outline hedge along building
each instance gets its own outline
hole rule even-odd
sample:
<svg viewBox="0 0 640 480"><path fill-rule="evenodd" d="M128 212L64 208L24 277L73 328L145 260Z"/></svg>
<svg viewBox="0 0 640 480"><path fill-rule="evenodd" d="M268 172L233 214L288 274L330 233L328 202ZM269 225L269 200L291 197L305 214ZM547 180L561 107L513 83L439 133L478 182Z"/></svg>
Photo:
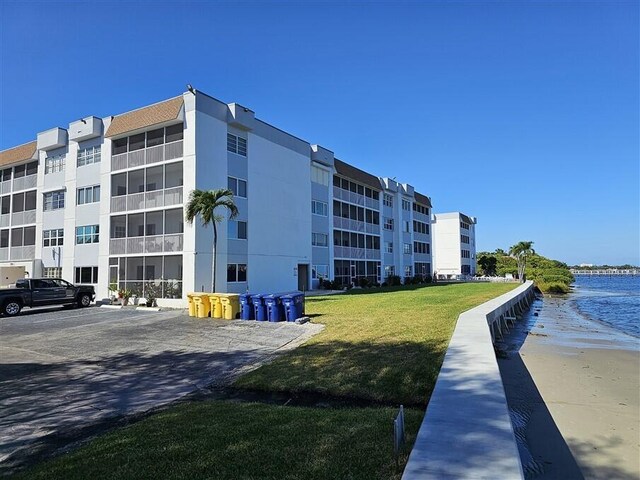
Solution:
<svg viewBox="0 0 640 480"><path fill-rule="evenodd" d="M432 273L430 217L431 200L408 185L375 176L335 158L331 151L295 137L256 118L253 111L235 103L226 104L201 92L189 91L177 97L119 115L104 118L90 117L37 134L38 141L0 152L2 211L0 218L0 266L19 265L33 276L63 277L75 282L95 284L99 298L108 296L110 283L143 296L152 291L163 305L183 305L188 291L206 290L211 281L212 227L203 227L197 219L192 226L184 222L184 206L192 189L231 188L240 213L234 221L224 220L218 230L216 286L226 292L304 290L317 287L321 276L347 284L363 278L381 283L388 274L408 276ZM384 248L385 242L393 244L389 253ZM385 194L394 200L387 206Z"/></svg>

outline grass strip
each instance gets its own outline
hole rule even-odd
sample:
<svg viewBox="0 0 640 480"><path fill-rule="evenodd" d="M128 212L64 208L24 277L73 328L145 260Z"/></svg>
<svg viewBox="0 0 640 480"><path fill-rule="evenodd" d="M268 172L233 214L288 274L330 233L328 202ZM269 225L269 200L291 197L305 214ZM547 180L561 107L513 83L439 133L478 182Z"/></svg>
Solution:
<svg viewBox="0 0 640 480"><path fill-rule="evenodd" d="M242 388L273 391L304 392L316 392L326 395L362 398L394 404L425 405L432 391L458 316L462 312L515 288L516 284L480 283L446 284L354 291L347 294L307 298L306 313L313 321L327 325L324 330L303 345L237 380L235 386Z"/></svg>
<svg viewBox="0 0 640 480"><path fill-rule="evenodd" d="M398 410L389 408L362 408L326 409L212 401L183 404L101 437L87 445L66 455L42 464L16 477L27 480L48 479L82 480L87 479L199 479L203 478L228 479L387 479L400 478L393 459L392 434L392 419ZM416 432L423 414L422 410L406 409L407 432ZM408 440L413 444L414 438L412 434Z"/></svg>

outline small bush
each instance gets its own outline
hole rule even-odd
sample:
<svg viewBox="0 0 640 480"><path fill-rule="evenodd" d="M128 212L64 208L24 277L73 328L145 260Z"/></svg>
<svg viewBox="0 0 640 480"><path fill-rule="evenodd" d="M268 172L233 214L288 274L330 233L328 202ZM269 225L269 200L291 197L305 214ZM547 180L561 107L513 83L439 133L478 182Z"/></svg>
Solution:
<svg viewBox="0 0 640 480"><path fill-rule="evenodd" d="M357 281L357 285L362 288L366 288L370 286L370 284L369 280L365 277L359 277Z"/></svg>
<svg viewBox="0 0 640 480"><path fill-rule="evenodd" d="M398 286L402 285L402 282L400 277L396 275L390 275L387 279L386 283L390 286Z"/></svg>
<svg viewBox="0 0 640 480"><path fill-rule="evenodd" d="M537 286L542 292L547 293L565 294L570 292L570 288L566 283L562 282L548 282L540 281L542 282L537 282Z"/></svg>

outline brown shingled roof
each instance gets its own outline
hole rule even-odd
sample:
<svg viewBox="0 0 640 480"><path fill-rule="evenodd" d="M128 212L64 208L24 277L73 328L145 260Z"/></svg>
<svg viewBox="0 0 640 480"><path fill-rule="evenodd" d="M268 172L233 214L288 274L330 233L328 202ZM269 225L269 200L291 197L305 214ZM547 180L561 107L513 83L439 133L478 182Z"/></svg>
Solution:
<svg viewBox="0 0 640 480"><path fill-rule="evenodd" d="M335 159L334 165L338 174L376 189L377 190L381 190L381 185L379 179L375 176L337 159Z"/></svg>
<svg viewBox="0 0 640 480"><path fill-rule="evenodd" d="M111 137L135 130L144 128L177 119L183 105L183 97L181 96L146 107L116 116L112 121L104 137Z"/></svg>
<svg viewBox="0 0 640 480"><path fill-rule="evenodd" d="M417 192L414 192L414 197L417 203L421 203L420 204L425 206L432 207L431 201L428 197Z"/></svg>
<svg viewBox="0 0 640 480"><path fill-rule="evenodd" d="M26 144L22 145L0 152L0 165L7 165L15 163L27 161L32 159L36 151L37 145L37 141L33 141Z"/></svg>

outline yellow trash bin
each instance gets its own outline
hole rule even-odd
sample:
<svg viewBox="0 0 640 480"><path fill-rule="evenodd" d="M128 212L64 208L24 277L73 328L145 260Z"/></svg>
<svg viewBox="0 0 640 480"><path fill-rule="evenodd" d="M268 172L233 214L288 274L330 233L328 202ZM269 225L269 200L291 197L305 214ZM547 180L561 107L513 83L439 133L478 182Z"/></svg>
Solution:
<svg viewBox="0 0 640 480"><path fill-rule="evenodd" d="M222 305L224 313L224 318L228 320L233 320L239 312L239 294L220 294L220 298Z"/></svg>
<svg viewBox="0 0 640 480"><path fill-rule="evenodd" d="M220 294L214 293L209 293L208 295L211 308L211 318L223 318L222 305L220 299Z"/></svg>
<svg viewBox="0 0 640 480"><path fill-rule="evenodd" d="M189 316L191 317L195 317L197 313L196 310L196 305L194 301L194 295L198 294L193 292L187 294L188 304L188 308Z"/></svg>
<svg viewBox="0 0 640 480"><path fill-rule="evenodd" d="M210 303L208 294L204 293L195 293L193 297L194 302L196 309L196 316L199 318L205 318L209 316L210 312Z"/></svg>

